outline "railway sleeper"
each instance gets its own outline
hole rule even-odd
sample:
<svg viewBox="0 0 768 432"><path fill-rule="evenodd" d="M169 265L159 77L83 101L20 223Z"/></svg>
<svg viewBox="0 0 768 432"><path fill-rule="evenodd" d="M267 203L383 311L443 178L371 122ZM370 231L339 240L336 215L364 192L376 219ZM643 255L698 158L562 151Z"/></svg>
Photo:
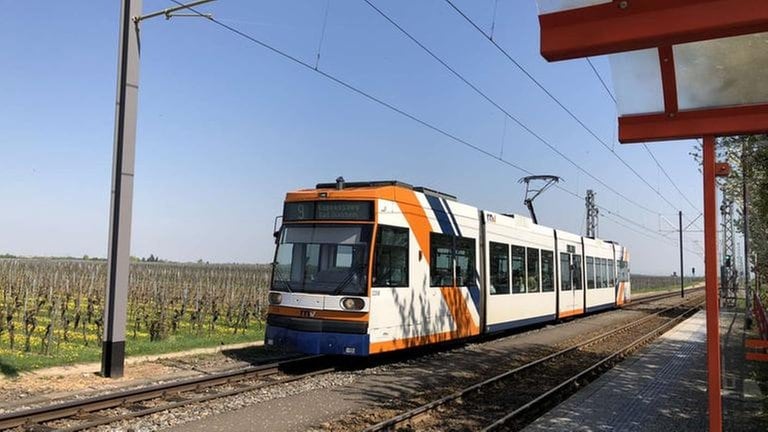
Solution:
<svg viewBox="0 0 768 432"><path fill-rule="evenodd" d="M173 394L163 395L162 399L167 402L185 402L191 399L183 396L182 397L180 393L171 393Z"/></svg>
<svg viewBox="0 0 768 432"><path fill-rule="evenodd" d="M150 407L142 403L131 403L124 406L125 409L131 412L137 412L145 410L149 408L151 408Z"/></svg>
<svg viewBox="0 0 768 432"><path fill-rule="evenodd" d="M102 415L93 412L81 411L69 418L76 420L81 420L90 422L93 421L99 421L110 417Z"/></svg>
<svg viewBox="0 0 768 432"><path fill-rule="evenodd" d="M37 423L28 423L23 426L23 430L26 432L47 432L56 430L56 429L48 426Z"/></svg>

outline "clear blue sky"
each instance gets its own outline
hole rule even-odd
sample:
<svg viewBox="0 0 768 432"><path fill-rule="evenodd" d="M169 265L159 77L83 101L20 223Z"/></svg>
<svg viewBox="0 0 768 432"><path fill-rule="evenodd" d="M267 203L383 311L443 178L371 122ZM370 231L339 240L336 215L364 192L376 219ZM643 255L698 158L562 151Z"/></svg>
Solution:
<svg viewBox="0 0 768 432"><path fill-rule="evenodd" d="M132 254L185 261L201 259L220 262L268 262L273 254L272 228L285 192L342 176L349 180L396 179L453 193L465 202L491 210L526 214L519 171L471 150L202 19L159 19L143 22ZM3 66L0 72L0 254L106 256L118 35L119 1L0 1L0 50ZM562 175L566 187L583 195L588 187L596 190L598 203L652 230L672 228L656 214L642 210L601 187L510 121L504 133L504 115L468 88L360 0L331 0L319 68L497 155L503 150L503 157L534 172ZM677 213L566 114L442 0L376 1L384 11L509 111L603 181L675 223ZM690 217L697 214L680 196L640 145L620 145L616 140L616 108L585 60L548 64L539 55L535 0L499 0L494 39L592 128L656 188ZM220 0L200 9L305 61L314 64L327 0ZM635 272L667 274L677 270L677 247L638 234L602 217L600 235L630 246ZM701 181L697 165L689 155L693 141L652 144L655 154L684 193L700 209ZM536 201L541 223L579 233L583 231L584 203L558 190L551 190ZM457 5L489 32L492 23L494 0L458 0ZM611 89L611 72L606 57L593 60ZM168 0L144 0L146 13L174 5ZM703 270L701 257L686 251L687 269ZM701 243L689 242L687 248L701 252ZM700 241L699 232L687 236Z"/></svg>

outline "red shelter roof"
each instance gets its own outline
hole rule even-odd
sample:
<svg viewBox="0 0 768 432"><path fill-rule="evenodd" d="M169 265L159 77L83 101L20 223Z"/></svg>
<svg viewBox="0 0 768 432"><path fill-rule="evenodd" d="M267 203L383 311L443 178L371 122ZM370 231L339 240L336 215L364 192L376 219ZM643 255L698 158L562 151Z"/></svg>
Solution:
<svg viewBox="0 0 768 432"><path fill-rule="evenodd" d="M758 133L768 130L768 2L764 0L538 0L541 13L541 53L547 60L561 60L587 56L610 54L619 111L619 140L624 143L699 137Z"/></svg>

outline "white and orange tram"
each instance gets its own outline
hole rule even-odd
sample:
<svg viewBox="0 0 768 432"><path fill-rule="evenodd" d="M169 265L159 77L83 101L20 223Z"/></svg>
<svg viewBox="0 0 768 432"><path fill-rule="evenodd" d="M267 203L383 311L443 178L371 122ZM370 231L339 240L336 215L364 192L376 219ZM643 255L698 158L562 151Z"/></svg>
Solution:
<svg viewBox="0 0 768 432"><path fill-rule="evenodd" d="M621 306L630 300L629 254L626 248L614 242L588 238L535 224L529 217L488 212L459 202L450 195L393 181L346 183L340 178L336 183L318 184L315 189L306 189L286 194L282 225L276 236L277 242L265 339L266 344L307 353L364 356L475 336L570 317Z"/></svg>

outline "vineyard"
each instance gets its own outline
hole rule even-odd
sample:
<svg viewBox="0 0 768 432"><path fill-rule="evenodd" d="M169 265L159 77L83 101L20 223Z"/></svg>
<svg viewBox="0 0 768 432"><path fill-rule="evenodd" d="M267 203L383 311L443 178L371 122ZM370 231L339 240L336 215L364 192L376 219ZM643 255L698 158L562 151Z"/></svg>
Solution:
<svg viewBox="0 0 768 432"><path fill-rule="evenodd" d="M222 344L259 340L263 338L267 290L270 274L268 265L224 265L138 262L131 265L126 335L126 351L128 355L166 352ZM106 280L106 263L102 261L39 259L0 259L0 373L11 375L18 371L52 365L99 360L103 328L103 309ZM633 292L673 288L680 282L678 278L633 275ZM688 278L687 283L699 282Z"/></svg>
<svg viewBox="0 0 768 432"><path fill-rule="evenodd" d="M228 265L149 263L131 264L126 336L126 354L142 354L262 339L267 290L270 273L267 265ZM103 329L103 309L106 280L106 262L100 261L38 259L0 259L0 372L11 375L17 367L23 369L98 359Z"/></svg>
<svg viewBox="0 0 768 432"><path fill-rule="evenodd" d="M631 288L633 293L638 293L671 289L679 289L680 285L680 280L679 276L660 276L638 275L631 275ZM685 277L684 281L686 287L700 283L705 280L701 277Z"/></svg>

